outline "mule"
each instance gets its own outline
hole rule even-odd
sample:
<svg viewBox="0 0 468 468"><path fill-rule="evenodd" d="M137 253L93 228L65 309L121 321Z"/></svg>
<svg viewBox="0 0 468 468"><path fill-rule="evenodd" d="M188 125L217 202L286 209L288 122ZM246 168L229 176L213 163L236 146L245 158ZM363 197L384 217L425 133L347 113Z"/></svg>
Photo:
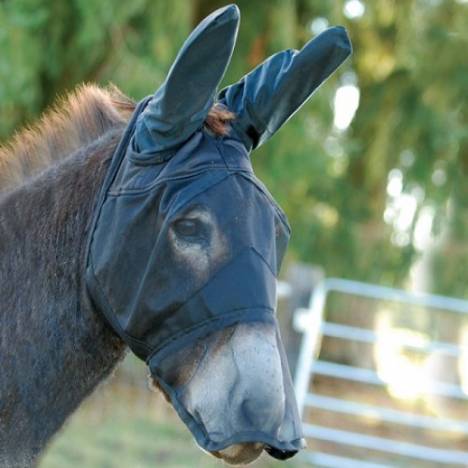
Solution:
<svg viewBox="0 0 468 468"><path fill-rule="evenodd" d="M237 36L239 11L232 5L211 13L188 37L160 89L137 105L114 88L82 87L46 115L38 126L22 132L0 151L0 283L2 302L0 313L0 465L10 467L36 465L48 442L85 398L110 374L129 348L147 363L154 383L176 409L202 449L232 464L253 462L264 450L280 460L294 455L304 444L292 387L275 317L275 282L290 233L285 215L253 173L249 153L267 140L350 54L350 43L343 28L332 28L306 44L301 51L284 51L269 58L241 80L218 93L217 88L228 65Z"/></svg>

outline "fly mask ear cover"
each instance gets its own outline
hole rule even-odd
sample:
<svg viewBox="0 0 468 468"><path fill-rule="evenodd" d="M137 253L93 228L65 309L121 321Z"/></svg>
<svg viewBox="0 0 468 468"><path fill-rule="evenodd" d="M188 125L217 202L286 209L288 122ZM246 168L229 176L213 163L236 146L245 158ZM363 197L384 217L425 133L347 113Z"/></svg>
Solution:
<svg viewBox="0 0 468 468"><path fill-rule="evenodd" d="M264 443L272 456L283 459L293 455L304 445L295 396L274 313L276 306L276 279L287 244L290 231L284 214L252 171L249 153L277 130L350 53L350 46L343 28L335 28L307 44L300 52L285 51L269 59L242 80L222 92L218 99L238 114L230 137L214 137L203 129L203 123L216 95L216 90L231 56L237 32L239 16L236 6L229 6L213 13L194 30L182 48L165 82L156 93L139 104L114 154L96 207L88 246L86 284L94 304L137 356L144 360L201 447L209 451L218 451L234 444L253 442ZM265 324L270 329L282 374L279 386L284 395L284 404L275 420L262 424L269 409L267 400L253 413L243 414L243 405L228 404L229 416L215 417L220 407L210 404L204 414L191 399L187 383L177 380L172 364L175 355L200 344L208 349L214 332L248 322ZM245 382L233 381L223 390L226 398ZM202 355L191 379L203 371L206 354ZM240 370L227 377L243 378L244 370ZM195 89L188 85L192 81L197 84Z"/></svg>

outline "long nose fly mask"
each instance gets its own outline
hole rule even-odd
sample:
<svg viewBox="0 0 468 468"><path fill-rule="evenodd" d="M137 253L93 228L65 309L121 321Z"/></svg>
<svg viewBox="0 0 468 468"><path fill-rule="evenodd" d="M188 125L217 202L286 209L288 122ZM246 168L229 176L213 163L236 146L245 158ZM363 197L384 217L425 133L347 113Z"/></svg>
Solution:
<svg viewBox="0 0 468 468"><path fill-rule="evenodd" d="M286 459L303 447L303 436L289 370L284 355L275 317L276 299L276 279L290 234L286 217L251 168L250 153L274 134L351 53L351 45L343 27L331 28L314 38L300 50L286 50L273 55L236 83L218 92L217 88L230 61L238 30L239 12L235 4L216 11L202 21L183 44L164 82L154 94L140 102L113 155L95 210L87 252L86 283L93 303L136 355L147 363L153 376L164 390L201 447L209 451L218 451L236 443L262 442L273 457ZM240 324L257 322L276 327L276 346L281 356L283 405L275 421L264 424L268 400L244 417L244 405L232 405L224 427L214 423L215 418L193 409L187 384L174 378L170 363L173 356L220 331ZM228 136L216 136L203 125L215 101L235 114ZM251 373L238 369L230 388L224 388L228 399Z"/></svg>

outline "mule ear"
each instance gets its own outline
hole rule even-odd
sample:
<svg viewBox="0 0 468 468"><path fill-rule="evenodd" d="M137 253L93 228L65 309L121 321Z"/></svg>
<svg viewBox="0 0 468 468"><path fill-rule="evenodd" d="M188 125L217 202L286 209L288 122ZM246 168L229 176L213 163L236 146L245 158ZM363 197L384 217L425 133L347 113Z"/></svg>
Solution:
<svg viewBox="0 0 468 468"><path fill-rule="evenodd" d="M195 131L201 127L214 101L218 86L230 61L236 40L240 15L237 6L231 5L215 11L207 17L194 29L181 48L164 82L154 95L146 108L137 121L133 143L134 150L144 155L160 153L164 160L164 155L172 151L189 138Z"/></svg>
<svg viewBox="0 0 468 468"><path fill-rule="evenodd" d="M326 80L351 53L351 44L344 27L335 27L327 30L309 42L300 50L286 50L273 55L236 83L222 90L218 98L228 109L236 114L236 118L232 125L231 135L241 140L249 150L254 149L265 142L302 106L319 86Z"/></svg>

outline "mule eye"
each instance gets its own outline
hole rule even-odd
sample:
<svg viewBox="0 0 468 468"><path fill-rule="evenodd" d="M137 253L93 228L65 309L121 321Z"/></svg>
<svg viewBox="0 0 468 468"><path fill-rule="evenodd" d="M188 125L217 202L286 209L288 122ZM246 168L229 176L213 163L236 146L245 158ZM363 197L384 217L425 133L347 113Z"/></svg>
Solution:
<svg viewBox="0 0 468 468"><path fill-rule="evenodd" d="M193 219L180 219L174 223L174 229L177 235L184 237L196 237L200 235L201 231L200 221Z"/></svg>

